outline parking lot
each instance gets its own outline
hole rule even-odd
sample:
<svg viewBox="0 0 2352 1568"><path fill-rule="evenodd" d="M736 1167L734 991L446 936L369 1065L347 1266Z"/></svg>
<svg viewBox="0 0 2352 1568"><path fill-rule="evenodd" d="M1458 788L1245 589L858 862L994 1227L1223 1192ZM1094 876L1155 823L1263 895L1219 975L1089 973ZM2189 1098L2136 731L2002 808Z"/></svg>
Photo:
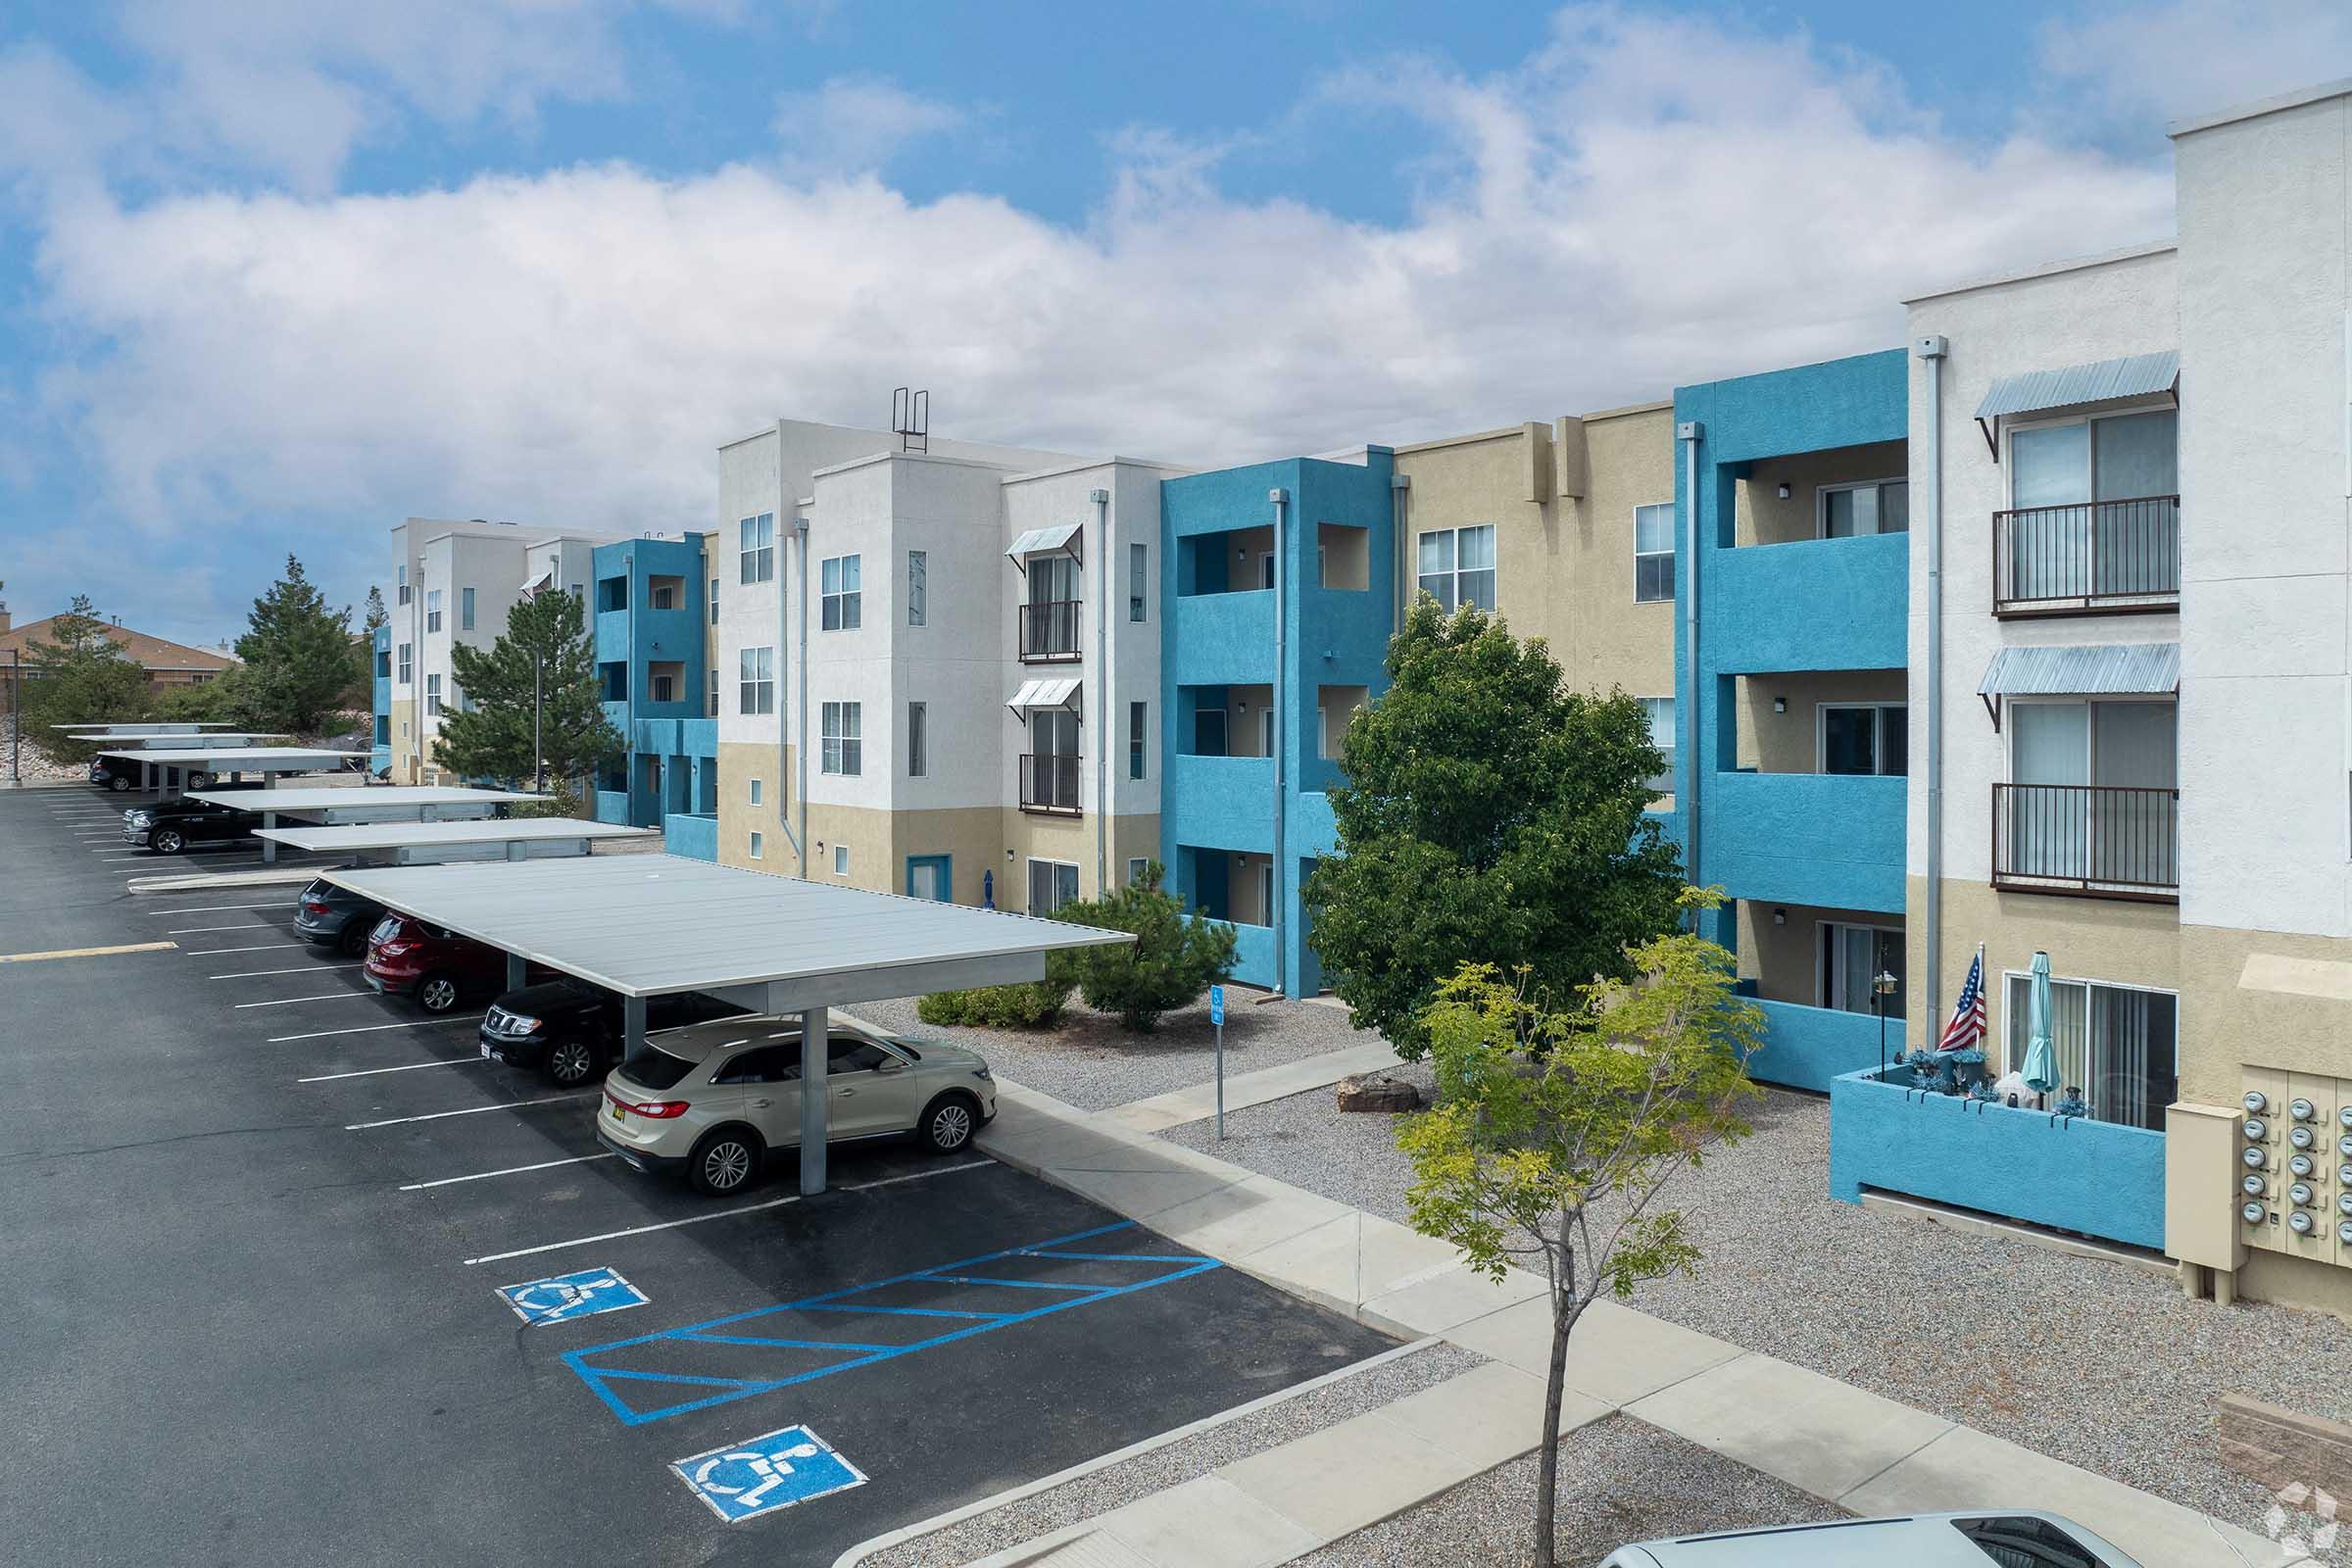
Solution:
<svg viewBox="0 0 2352 1568"><path fill-rule="evenodd" d="M11 1312L0 1374L18 1444L0 1523L24 1560L592 1561L826 1563L854 1544L1385 1349L1370 1331L1298 1303L1084 1201L975 1155L938 1157L898 1143L835 1151L831 1193L801 1200L786 1169L727 1201L630 1172L596 1143L596 1091L567 1092L475 1054L477 1004L439 1021L366 989L355 961L308 947L291 931L294 886L131 897L129 876L259 861L250 844L164 860L121 847L122 797L67 788L0 794L0 956L43 956L0 964L0 1086L12 1110L0 1140L10 1209L0 1244Z"/></svg>

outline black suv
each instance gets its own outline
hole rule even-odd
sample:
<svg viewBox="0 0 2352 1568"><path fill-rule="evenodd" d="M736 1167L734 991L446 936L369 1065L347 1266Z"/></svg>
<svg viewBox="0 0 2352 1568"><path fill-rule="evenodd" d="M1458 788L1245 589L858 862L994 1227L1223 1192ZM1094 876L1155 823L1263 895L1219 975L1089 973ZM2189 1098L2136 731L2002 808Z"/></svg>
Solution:
<svg viewBox="0 0 2352 1568"><path fill-rule="evenodd" d="M568 1088L599 1079L621 1055L624 1031L622 998L580 980L560 979L508 991L489 1007L477 1031L482 1056L518 1066L543 1069L556 1084ZM740 1014L750 1009L697 993L678 993L647 999L647 1029L658 1030Z"/></svg>
<svg viewBox="0 0 2352 1568"><path fill-rule="evenodd" d="M260 812L194 800L180 799L125 810L123 836L128 843L165 855L178 855L194 843L230 841L250 836L261 824Z"/></svg>
<svg viewBox="0 0 2352 1568"><path fill-rule="evenodd" d="M332 947L348 956L364 956L371 929L387 912L385 906L322 879L316 879L305 887L298 898L294 927L299 935L311 942Z"/></svg>

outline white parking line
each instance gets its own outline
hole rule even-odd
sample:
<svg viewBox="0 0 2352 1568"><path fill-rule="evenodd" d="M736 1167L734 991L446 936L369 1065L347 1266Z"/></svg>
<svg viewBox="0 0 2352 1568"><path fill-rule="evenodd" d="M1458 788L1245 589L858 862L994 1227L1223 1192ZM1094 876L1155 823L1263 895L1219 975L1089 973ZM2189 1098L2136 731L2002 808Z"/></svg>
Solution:
<svg viewBox="0 0 2352 1568"><path fill-rule="evenodd" d="M194 956L305 948L310 947L309 943L298 942L253 945L212 950L188 950L188 956Z"/></svg>
<svg viewBox="0 0 2352 1568"><path fill-rule="evenodd" d="M314 964L263 971L245 971L212 975L207 978L214 980L260 977L330 971L364 966L359 961L345 963Z"/></svg>
<svg viewBox="0 0 2352 1568"><path fill-rule="evenodd" d="M430 1027L455 1023L476 1024L474 1019L428 1018L349 1028L309 1032L279 1037L270 1037L263 1043L288 1043L364 1033Z"/></svg>
<svg viewBox="0 0 2352 1568"><path fill-rule="evenodd" d="M212 932L254 931L275 930L279 928L270 924L247 921L242 923L205 926L192 928L168 928L164 935L195 934Z"/></svg>
<svg viewBox="0 0 2352 1568"><path fill-rule="evenodd" d="M396 1072L460 1065L479 1058L473 1057L460 1057L298 1078L297 1084L318 1083Z"/></svg>
<svg viewBox="0 0 2352 1568"><path fill-rule="evenodd" d="M348 1124L344 1130L357 1131L468 1115L599 1098L601 1090L516 1102L468 1107L424 1114L391 1118L357 1124Z"/></svg>
<svg viewBox="0 0 2352 1568"><path fill-rule="evenodd" d="M466 1183L512 1174L525 1173L573 1164L613 1158L618 1156L607 1152L602 1152L428 1181L401 1186L398 1191L409 1192Z"/></svg>
<svg viewBox="0 0 2352 1568"><path fill-rule="evenodd" d="M732 1208L487 1255L464 1260L466 1266L494 1262L708 1222L711 1220L758 1212L802 1200L802 1195L797 1194ZM983 1158L869 1182L832 1189L837 1192L859 1192L916 1181L993 1164L992 1160Z"/></svg>
<svg viewBox="0 0 2352 1568"><path fill-rule="evenodd" d="M238 1010L289 1004L326 1000L343 1000L375 995L371 990L359 990L246 1003L234 1004Z"/></svg>
<svg viewBox="0 0 2352 1568"><path fill-rule="evenodd" d="M151 917L175 917L182 914L200 912L220 912L242 909L265 908L280 908L288 906L290 901L279 900L267 903L186 907L170 909L145 911Z"/></svg>

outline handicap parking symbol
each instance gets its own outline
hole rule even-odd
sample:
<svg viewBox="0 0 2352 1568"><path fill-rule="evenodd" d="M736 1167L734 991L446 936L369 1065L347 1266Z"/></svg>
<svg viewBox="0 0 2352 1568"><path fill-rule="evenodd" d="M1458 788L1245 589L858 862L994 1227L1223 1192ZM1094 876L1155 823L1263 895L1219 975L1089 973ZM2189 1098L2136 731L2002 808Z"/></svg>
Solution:
<svg viewBox="0 0 2352 1568"><path fill-rule="evenodd" d="M670 1466L694 1494L725 1522L737 1522L863 1485L868 1478L806 1426L795 1426L677 1461Z"/></svg>
<svg viewBox="0 0 2352 1568"><path fill-rule="evenodd" d="M496 1293L529 1326L543 1326L644 1304L650 1299L615 1271L608 1268L593 1268L563 1276L498 1288Z"/></svg>

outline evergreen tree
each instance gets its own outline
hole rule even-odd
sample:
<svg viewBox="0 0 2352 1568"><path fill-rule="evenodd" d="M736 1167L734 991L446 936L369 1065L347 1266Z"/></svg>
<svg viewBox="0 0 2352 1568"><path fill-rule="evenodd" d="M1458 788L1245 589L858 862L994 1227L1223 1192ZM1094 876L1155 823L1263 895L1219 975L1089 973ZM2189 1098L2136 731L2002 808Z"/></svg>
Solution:
<svg viewBox="0 0 2352 1568"><path fill-rule="evenodd" d="M75 595L69 611L52 618L46 638L29 639L24 650L24 690L25 733L43 753L61 761L86 762L98 748L67 744L49 725L136 721L148 713L151 696L145 671L107 633L108 628L87 595Z"/></svg>
<svg viewBox="0 0 2352 1568"><path fill-rule="evenodd" d="M440 764L463 776L527 785L534 777L534 680L538 695L539 756L551 784L588 779L600 763L625 750L624 739L605 715L590 636L579 601L567 592L549 589L523 599L509 613L507 627L486 653L458 643L452 650L453 678L465 704L444 711L438 743Z"/></svg>
<svg viewBox="0 0 2352 1568"><path fill-rule="evenodd" d="M300 562L289 554L284 576L253 605L247 633L236 643L236 655L249 668L254 707L273 726L300 734L317 734L347 699L353 682L349 607L333 612L308 578Z"/></svg>
<svg viewBox="0 0 2352 1568"><path fill-rule="evenodd" d="M374 632L388 623L390 618L379 586L370 584L364 606L363 623L362 630L371 640Z"/></svg>
<svg viewBox="0 0 2352 1568"><path fill-rule="evenodd" d="M1133 1032L1151 1032L1162 1014L1199 1001L1210 984L1229 978L1236 959L1237 938L1231 925L1188 914L1180 901L1161 887L1163 867L1153 859L1140 877L1097 900L1063 904L1052 917L1076 924L1132 933L1137 939L1130 945L1082 948L1054 954L1049 963L1049 978L1074 982L1088 1006L1119 1015L1124 1028Z"/></svg>

